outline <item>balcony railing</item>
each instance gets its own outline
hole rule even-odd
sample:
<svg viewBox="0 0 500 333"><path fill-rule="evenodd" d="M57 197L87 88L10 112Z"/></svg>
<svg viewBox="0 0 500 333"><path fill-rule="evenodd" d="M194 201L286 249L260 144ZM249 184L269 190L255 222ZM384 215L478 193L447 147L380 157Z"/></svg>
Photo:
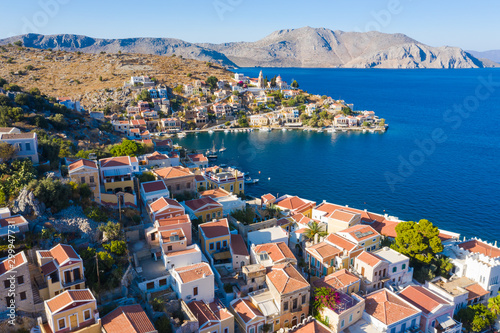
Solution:
<svg viewBox="0 0 500 333"><path fill-rule="evenodd" d="M64 281L62 284L64 288L68 287L85 282L86 279L85 278L81 278L77 280L73 280L69 282Z"/></svg>

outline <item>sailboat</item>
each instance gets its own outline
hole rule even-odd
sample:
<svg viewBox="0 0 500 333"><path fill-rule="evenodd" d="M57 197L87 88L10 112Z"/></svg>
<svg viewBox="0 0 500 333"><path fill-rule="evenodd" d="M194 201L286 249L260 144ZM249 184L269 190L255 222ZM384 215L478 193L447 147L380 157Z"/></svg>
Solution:
<svg viewBox="0 0 500 333"><path fill-rule="evenodd" d="M213 140L213 145L212 150L208 151L207 158L210 159L217 159L218 155L217 151L215 147L215 143Z"/></svg>
<svg viewBox="0 0 500 333"><path fill-rule="evenodd" d="M226 150L226 148L224 146L224 140L222 140L222 145L220 149L219 148L219 152L222 152Z"/></svg>

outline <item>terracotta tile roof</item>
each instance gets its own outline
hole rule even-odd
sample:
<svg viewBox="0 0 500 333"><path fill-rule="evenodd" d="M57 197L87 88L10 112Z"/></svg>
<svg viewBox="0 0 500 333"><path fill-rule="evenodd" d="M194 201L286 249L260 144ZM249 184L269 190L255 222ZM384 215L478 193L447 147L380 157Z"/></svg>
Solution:
<svg viewBox="0 0 500 333"><path fill-rule="evenodd" d="M58 244L51 249L49 250L52 256L59 266L61 266L65 261L70 260L75 261L73 260L80 261L81 261L81 259L77 253L75 251L71 245L62 244Z"/></svg>
<svg viewBox="0 0 500 333"><path fill-rule="evenodd" d="M202 279L204 275L207 276L213 275L213 274L208 263L203 262L183 267L177 268L175 270L179 275L183 283L188 283L200 279Z"/></svg>
<svg viewBox="0 0 500 333"><path fill-rule="evenodd" d="M215 188L217 189L213 189L200 192L200 196L205 197L216 198L225 197L231 194L222 188Z"/></svg>
<svg viewBox="0 0 500 333"><path fill-rule="evenodd" d="M208 238L213 238L225 236L230 234L229 226L228 224L228 220L225 218L212 222L207 222L199 225L200 229L203 230L204 235Z"/></svg>
<svg viewBox="0 0 500 333"><path fill-rule="evenodd" d="M190 223L191 222L189 216L190 215L185 214L184 215L168 218L164 218L160 219L157 221L159 226L161 227L164 226L168 226L186 223Z"/></svg>
<svg viewBox="0 0 500 333"><path fill-rule="evenodd" d="M277 206L297 212L302 212L310 208L316 207L314 202L307 202L304 200L296 196L292 196L281 200L275 203Z"/></svg>
<svg viewBox="0 0 500 333"><path fill-rule="evenodd" d="M459 244L459 247L463 249L467 250L473 253L479 253L487 256L493 258L499 257L500 255L500 249L485 243L478 240L472 240Z"/></svg>
<svg viewBox="0 0 500 333"><path fill-rule="evenodd" d="M0 275L2 275L7 272L11 270L16 268L25 263L27 263L27 260L24 254L24 252L19 252L11 259L6 259L0 263Z"/></svg>
<svg viewBox="0 0 500 333"><path fill-rule="evenodd" d="M36 133L32 132L34 133L20 133L4 134L0 134L0 138L3 140L25 139L34 138L35 138L36 134Z"/></svg>
<svg viewBox="0 0 500 333"><path fill-rule="evenodd" d="M267 194L266 194L262 196L261 197L262 201L265 202L275 199L277 198L273 195L269 193Z"/></svg>
<svg viewBox="0 0 500 333"><path fill-rule="evenodd" d="M195 212L199 211L210 210L224 207L222 205L211 198L209 197L204 197L202 198L190 200L185 202L185 205Z"/></svg>
<svg viewBox="0 0 500 333"><path fill-rule="evenodd" d="M123 156L119 157L113 157L99 160L100 166L102 168L114 167L121 166L131 166L131 158L128 156Z"/></svg>
<svg viewBox="0 0 500 333"><path fill-rule="evenodd" d="M311 222L315 220L305 216L301 213L295 213L290 216L294 221L302 225L306 226Z"/></svg>
<svg viewBox="0 0 500 333"><path fill-rule="evenodd" d="M56 271L57 269L57 267L54 261L53 260L41 266L42 273L46 276Z"/></svg>
<svg viewBox="0 0 500 333"><path fill-rule="evenodd" d="M167 139L165 140L160 140L154 141L154 144L157 146L168 146L172 145L172 141L171 139Z"/></svg>
<svg viewBox="0 0 500 333"><path fill-rule="evenodd" d="M155 173L160 177L166 179L170 179L184 177L193 175L193 173L187 168L185 168L180 166L176 166L178 167L169 167L161 168L154 170L154 174Z"/></svg>
<svg viewBox="0 0 500 333"><path fill-rule="evenodd" d="M292 260L297 260L287 245L283 242L278 242L276 243L268 243L264 244L256 245L254 250L256 254L262 252L266 252L272 260L274 264L285 259Z"/></svg>
<svg viewBox="0 0 500 333"><path fill-rule="evenodd" d="M369 252L363 251L357 258L356 256L356 260L359 260L367 264L372 267L374 267L378 264L383 261L381 258Z"/></svg>
<svg viewBox="0 0 500 333"><path fill-rule="evenodd" d="M362 241L370 238L380 236L378 232L368 225L356 225L349 228L340 231L339 234L348 234L358 241Z"/></svg>
<svg viewBox="0 0 500 333"><path fill-rule="evenodd" d="M407 286L399 295L412 304L418 308L423 312L427 314L431 312L435 309L441 304L448 305L449 303L428 289L424 287L418 286Z"/></svg>
<svg viewBox="0 0 500 333"><path fill-rule="evenodd" d="M250 322L253 319L258 316L263 317L263 315L249 300L245 299L240 299L235 302L232 306L236 314L246 323Z"/></svg>
<svg viewBox="0 0 500 333"><path fill-rule="evenodd" d="M102 318L102 325L106 333L149 333L157 331L140 305L136 304L134 305L122 306L117 308Z"/></svg>
<svg viewBox="0 0 500 333"><path fill-rule="evenodd" d="M341 269L318 280L313 283L315 287L329 287L335 289L343 289L343 288L359 281L361 279L349 272L345 269Z"/></svg>
<svg viewBox="0 0 500 333"><path fill-rule="evenodd" d="M305 279L297 270L295 267L287 263L288 264L283 264L275 265L271 268L269 273L267 273L267 277L277 290L281 294L287 294L305 288L309 288L309 283Z"/></svg>
<svg viewBox="0 0 500 333"><path fill-rule="evenodd" d="M327 241L339 248L345 250L350 251L354 250L357 246L356 244L336 234L329 234L331 235L327 236L326 241Z"/></svg>
<svg viewBox="0 0 500 333"><path fill-rule="evenodd" d="M349 207L338 205L333 204L324 202L316 207L315 209L321 211L325 212L327 216L332 213L336 210L343 210L355 213L361 214L361 219L365 222L384 221L386 218L382 215L371 213L367 211L356 209Z"/></svg>
<svg viewBox="0 0 500 333"><path fill-rule="evenodd" d="M242 236L238 234L231 234L230 243L230 244L233 254L237 255L248 256L249 256L249 251L248 253L247 247Z"/></svg>
<svg viewBox="0 0 500 333"><path fill-rule="evenodd" d="M306 247L306 251L312 255L317 258L321 258L321 260L330 259L335 256L342 254L343 251L336 247L326 242L321 242L319 243L314 245L307 248Z"/></svg>
<svg viewBox="0 0 500 333"><path fill-rule="evenodd" d="M332 213L328 215L328 217L342 221L347 222L349 222L354 218L357 213L345 210L346 209L337 209Z"/></svg>
<svg viewBox="0 0 500 333"><path fill-rule="evenodd" d="M419 311L413 307L400 297L390 292L385 288L365 296L365 312L386 325L390 325L403 320L419 313Z"/></svg>
<svg viewBox="0 0 500 333"><path fill-rule="evenodd" d="M52 313L54 313L60 310L65 308L73 303L80 303L86 301L96 301L93 295L88 288L81 290L68 290L52 298L45 303L49 308Z"/></svg>
<svg viewBox="0 0 500 333"><path fill-rule="evenodd" d="M477 283L476 283L466 287L464 288L469 292L467 300L471 300L488 294L490 293L483 288Z"/></svg>
<svg viewBox="0 0 500 333"><path fill-rule="evenodd" d="M313 319L313 320L300 327L295 329L296 330L290 330L287 332L292 333L330 333L331 331L325 326L320 323L315 319Z"/></svg>
<svg viewBox="0 0 500 333"><path fill-rule="evenodd" d="M10 225L17 225L28 224L28 221L21 215L14 215L16 216L12 216L0 219L0 227L6 227Z"/></svg>
<svg viewBox="0 0 500 333"><path fill-rule="evenodd" d="M97 162L85 159L81 159L71 163L68 167L68 169L70 173L74 170L84 166L86 167L93 168L97 170L98 169L97 164Z"/></svg>
<svg viewBox="0 0 500 333"><path fill-rule="evenodd" d="M142 187L145 193L149 193L159 191L163 191L167 189L163 180L155 180L157 181L153 181L142 183L141 182L141 187Z"/></svg>
<svg viewBox="0 0 500 333"><path fill-rule="evenodd" d="M233 315L220 303L221 302L217 300L210 303L206 303L202 301L192 301L187 304L188 307L196 318L198 319L199 325L199 330L204 329L218 323L223 320L233 317Z"/></svg>
<svg viewBox="0 0 500 333"><path fill-rule="evenodd" d="M177 202L176 200L163 197L162 197L149 204L150 210L153 212L157 212L168 207L170 207L177 210L178 209L184 211L184 207Z"/></svg>
<svg viewBox="0 0 500 333"><path fill-rule="evenodd" d="M202 154L191 154L187 156L191 159L192 162L208 162L208 158L206 157Z"/></svg>
<svg viewBox="0 0 500 333"><path fill-rule="evenodd" d="M202 175L195 175L195 179L197 182L201 182L206 181L206 178Z"/></svg>
<svg viewBox="0 0 500 333"><path fill-rule="evenodd" d="M152 153L151 156L147 156L146 159L149 160L154 161L158 160L162 160L169 159L169 157L168 156L155 151L155 152Z"/></svg>

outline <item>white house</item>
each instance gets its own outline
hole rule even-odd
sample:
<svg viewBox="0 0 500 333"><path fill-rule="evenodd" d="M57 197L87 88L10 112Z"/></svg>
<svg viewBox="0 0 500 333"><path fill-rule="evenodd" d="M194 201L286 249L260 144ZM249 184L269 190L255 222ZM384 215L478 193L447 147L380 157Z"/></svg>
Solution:
<svg viewBox="0 0 500 333"><path fill-rule="evenodd" d="M205 262L199 263L183 267L173 269L171 272L172 282L171 287L176 293L179 299L183 299L184 301L197 300L202 300L206 302L214 302L214 275L209 264Z"/></svg>
<svg viewBox="0 0 500 333"><path fill-rule="evenodd" d="M386 286L399 287L403 287L407 285L412 282L413 276L413 268L409 267L409 258L402 254L398 252L387 247L383 247L383 248L377 251L373 252L373 254L383 259L389 263L388 272L388 281L386 282Z"/></svg>
<svg viewBox="0 0 500 333"><path fill-rule="evenodd" d="M253 244L257 245L267 243L272 243L283 242L288 245L288 233L282 228L278 226L267 228L255 231L249 232L247 236L249 246Z"/></svg>
<svg viewBox="0 0 500 333"><path fill-rule="evenodd" d="M4 127L0 129L0 142L4 142L9 144L13 146L16 150L15 158L19 158L22 159L26 158L31 160L34 164L38 164L39 160L38 154L38 150L37 134L34 132L25 133L21 133L19 129L12 127Z"/></svg>
<svg viewBox="0 0 500 333"><path fill-rule="evenodd" d="M142 200L145 206L154 201L162 197L170 198L170 193L163 180L158 180L141 183L141 187L140 191Z"/></svg>
<svg viewBox="0 0 500 333"><path fill-rule="evenodd" d="M223 208L223 216L227 216L232 212L238 210L243 210L247 204L243 200L236 195L231 193L227 191L222 188L214 188L216 189L207 190L200 193L200 197L208 197L221 204Z"/></svg>

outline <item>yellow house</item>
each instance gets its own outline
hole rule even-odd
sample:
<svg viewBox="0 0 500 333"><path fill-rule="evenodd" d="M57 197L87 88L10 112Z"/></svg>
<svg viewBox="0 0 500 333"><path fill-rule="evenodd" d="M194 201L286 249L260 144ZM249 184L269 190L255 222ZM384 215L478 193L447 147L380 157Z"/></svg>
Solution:
<svg viewBox="0 0 500 333"><path fill-rule="evenodd" d="M371 226L359 224L338 232L337 234L347 239L356 244L361 246L364 250L368 252L372 252L380 248L381 239L381 235L374 229Z"/></svg>
<svg viewBox="0 0 500 333"><path fill-rule="evenodd" d="M84 159L80 159L72 163L68 166L68 172L70 177L73 182L80 184L88 184L93 193L93 197L92 199L98 202L100 201L100 187L99 172L97 164L95 161L88 160Z"/></svg>
<svg viewBox="0 0 500 333"><path fill-rule="evenodd" d="M359 254L363 252L363 247L337 234L329 234L324 241L336 247L342 251L342 255L336 258L335 269L350 268L354 268L354 260Z"/></svg>
<svg viewBox="0 0 500 333"><path fill-rule="evenodd" d="M234 317L217 298L214 302L209 303L196 300L192 301L186 305L182 300L181 304L190 319L194 321L198 321L199 326L198 331L200 333L211 333L215 332L220 333L234 333Z"/></svg>
<svg viewBox="0 0 500 333"><path fill-rule="evenodd" d="M134 193L134 178L133 173L139 171L139 165L136 157L122 156L120 157L113 157L99 160L100 168L100 179L104 188L105 193L113 193L121 192Z"/></svg>
<svg viewBox="0 0 500 333"><path fill-rule="evenodd" d="M59 244L49 250L41 250L36 252L37 262L41 270L42 281L37 281L37 276L35 279L41 298L45 300L50 299L66 290L76 290L85 288L85 278L83 272L83 262L81 258L70 245Z"/></svg>
<svg viewBox="0 0 500 333"><path fill-rule="evenodd" d="M42 323L42 320L39 316L38 320L42 333L64 333L68 332L89 333L101 333L101 321L97 307L96 300L88 288L81 290L69 290L64 292L45 302L45 312L48 323Z"/></svg>
<svg viewBox="0 0 500 333"><path fill-rule="evenodd" d="M192 219L201 218L203 222L206 222L223 217L223 205L209 197L202 197L204 198L195 199L187 201L183 204L188 212Z"/></svg>
<svg viewBox="0 0 500 333"><path fill-rule="evenodd" d="M221 168L216 166L206 169L203 173L207 181L208 187L207 189L222 188L228 192L236 194L244 194L244 174L236 169L230 168Z"/></svg>
<svg viewBox="0 0 500 333"><path fill-rule="evenodd" d="M228 220L224 218L225 219L218 220L211 222L204 223L199 225L199 236L201 241L202 249L205 253L212 255L216 253L223 253L228 252L230 258L229 248L230 242L230 232L228 222Z"/></svg>

